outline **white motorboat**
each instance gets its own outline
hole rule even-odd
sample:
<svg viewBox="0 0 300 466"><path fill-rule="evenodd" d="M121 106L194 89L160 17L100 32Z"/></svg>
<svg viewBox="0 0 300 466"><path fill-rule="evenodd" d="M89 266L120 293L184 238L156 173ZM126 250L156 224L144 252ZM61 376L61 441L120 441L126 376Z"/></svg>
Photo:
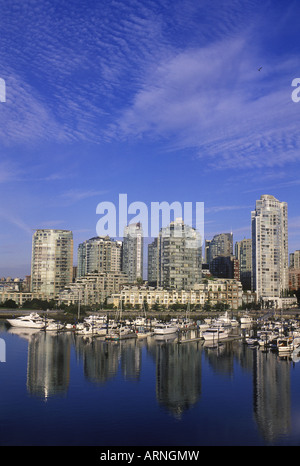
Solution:
<svg viewBox="0 0 300 466"><path fill-rule="evenodd" d="M210 328L211 328L211 325L204 323L197 325L197 329L199 333L199 337L202 338L203 338L203 333Z"/></svg>
<svg viewBox="0 0 300 466"><path fill-rule="evenodd" d="M241 324L252 324L253 322L253 320L251 316L247 314L244 314L241 318L240 320Z"/></svg>
<svg viewBox="0 0 300 466"><path fill-rule="evenodd" d="M135 331L131 328L127 326L123 326L116 329L114 329L107 334L105 338L107 340L116 341L131 338L137 338L137 335Z"/></svg>
<svg viewBox="0 0 300 466"><path fill-rule="evenodd" d="M239 325L239 323L237 319L236 318L232 318L230 322L231 322L231 326L234 327L238 327Z"/></svg>
<svg viewBox="0 0 300 466"><path fill-rule="evenodd" d="M170 323L163 324L165 323L160 323L155 326L153 330L155 336L156 335L165 335L175 333L178 331L178 326Z"/></svg>
<svg viewBox="0 0 300 466"><path fill-rule="evenodd" d="M151 331L145 331L139 332L139 330L136 334L138 339L145 339L153 335L153 332Z"/></svg>
<svg viewBox="0 0 300 466"><path fill-rule="evenodd" d="M96 327L93 325L91 325L85 324L81 327L76 328L76 331L77 335L96 335L97 333L97 327Z"/></svg>
<svg viewBox="0 0 300 466"><path fill-rule="evenodd" d="M271 331L263 331L261 332L257 332L258 336L258 342L259 346L265 346L269 345L272 341L276 339L278 336L277 334Z"/></svg>
<svg viewBox="0 0 300 466"><path fill-rule="evenodd" d="M31 313L31 314L11 319L7 319L7 321L11 326L15 327L30 328L41 329L45 327L45 321L36 313Z"/></svg>
<svg viewBox="0 0 300 466"><path fill-rule="evenodd" d="M287 338L282 338L278 339L277 344L277 349L279 354L283 354L292 353L294 350L294 345L293 338L291 337L285 337Z"/></svg>
<svg viewBox="0 0 300 466"><path fill-rule="evenodd" d="M225 314L218 317L217 319L213 320L213 323L212 323L214 327L230 327L232 326L231 322L231 318L229 317L227 311Z"/></svg>
<svg viewBox="0 0 300 466"><path fill-rule="evenodd" d="M45 330L48 331L58 331L63 330L65 326L61 323L51 319L52 320L46 321Z"/></svg>
<svg viewBox="0 0 300 466"><path fill-rule="evenodd" d="M132 325L138 327L142 326L146 326L147 325L147 321L146 317L137 317L137 318L133 320Z"/></svg>
<svg viewBox="0 0 300 466"><path fill-rule="evenodd" d="M205 341L217 341L223 339L228 338L229 334L230 333L228 329L223 327L210 327L202 333L202 335Z"/></svg>
<svg viewBox="0 0 300 466"><path fill-rule="evenodd" d="M104 325L107 321L107 316L91 315L85 318L84 319L84 323L88 324L89 325L100 326Z"/></svg>

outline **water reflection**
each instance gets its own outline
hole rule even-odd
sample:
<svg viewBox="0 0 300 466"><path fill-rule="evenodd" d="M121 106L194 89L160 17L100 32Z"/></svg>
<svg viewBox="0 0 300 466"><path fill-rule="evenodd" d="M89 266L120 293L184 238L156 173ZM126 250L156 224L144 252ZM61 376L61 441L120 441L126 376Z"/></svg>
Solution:
<svg viewBox="0 0 300 466"><path fill-rule="evenodd" d="M253 355L253 374L254 414L259 429L263 437L266 441L271 442L275 439L290 432L291 426L291 421L290 366L287 362L274 357L274 354L263 351L256 351Z"/></svg>
<svg viewBox="0 0 300 466"><path fill-rule="evenodd" d="M82 365L85 378L91 383L103 385L120 373L123 379L139 383L142 374L143 350L147 353L155 364L156 376L156 401L173 416L180 419L185 411L192 409L201 401L202 386L205 382L202 378L202 369L204 362L214 374L232 378L238 367L252 375L253 415L259 431L265 442L270 443L281 437L289 434L291 430L291 376L290 371L293 363L289 358L281 359L275 353L250 348L239 341L224 342L214 347L204 345L202 341L179 343L173 341L157 340L152 337L142 340L130 340L119 342L107 342L103 340L83 337L70 333L54 334L37 331L19 330L15 328L8 331L28 340L27 383L27 390L30 395L45 398L66 395L70 384L70 371L72 347L76 358Z"/></svg>
<svg viewBox="0 0 300 466"><path fill-rule="evenodd" d="M200 397L201 391L201 344L195 342L187 344L170 344L166 343L158 345L153 339L148 345L148 349L156 363L156 394L158 402L171 412L175 417L180 418L183 412L196 404Z"/></svg>

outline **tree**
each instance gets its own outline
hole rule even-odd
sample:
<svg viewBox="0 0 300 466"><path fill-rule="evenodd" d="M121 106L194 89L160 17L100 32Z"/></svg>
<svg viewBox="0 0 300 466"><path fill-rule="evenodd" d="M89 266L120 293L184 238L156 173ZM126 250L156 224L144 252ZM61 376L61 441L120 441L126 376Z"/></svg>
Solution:
<svg viewBox="0 0 300 466"><path fill-rule="evenodd" d="M18 306L14 300L10 299L4 302L2 306L4 307L14 309L12 308L17 308Z"/></svg>

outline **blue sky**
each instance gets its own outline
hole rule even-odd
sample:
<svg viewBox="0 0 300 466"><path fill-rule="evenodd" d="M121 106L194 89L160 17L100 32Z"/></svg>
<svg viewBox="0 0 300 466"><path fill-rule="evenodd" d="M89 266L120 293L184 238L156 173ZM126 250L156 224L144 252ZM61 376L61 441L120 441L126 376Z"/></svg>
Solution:
<svg viewBox="0 0 300 466"><path fill-rule="evenodd" d="M43 1L1 0L0 31L0 77L6 81L6 102L0 102L0 276L23 276L30 273L32 231L37 228L59 228L73 230L75 257L78 243L96 235L96 206L104 200L117 204L119 193L127 193L129 202L205 202L205 236L208 240L216 233L233 231L234 241L250 236L250 217L256 201L263 194L270 194L289 204L289 251L300 249L299 177L300 157L300 104L291 100L293 78L300 77L299 30L300 5L298 1L212 0L97 0L47 0Z"/></svg>

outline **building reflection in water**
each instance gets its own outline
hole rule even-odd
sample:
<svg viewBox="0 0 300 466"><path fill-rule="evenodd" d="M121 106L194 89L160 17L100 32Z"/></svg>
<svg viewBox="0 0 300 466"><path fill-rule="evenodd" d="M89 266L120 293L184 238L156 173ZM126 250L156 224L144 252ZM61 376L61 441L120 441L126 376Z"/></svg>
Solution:
<svg viewBox="0 0 300 466"><path fill-rule="evenodd" d="M162 341L153 342L149 346L149 350L155 358L156 364L156 393L158 402L166 408L171 414L177 418L181 417L184 411L195 405L199 400L201 392L201 344L195 343L183 344L179 345Z"/></svg>
<svg viewBox="0 0 300 466"><path fill-rule="evenodd" d="M97 384L104 384L112 378L116 376L118 369L120 354L119 346L114 344L111 345L100 339L85 338L80 336L75 336L75 344L77 356L83 361L83 369L85 377L91 382Z"/></svg>
<svg viewBox="0 0 300 466"><path fill-rule="evenodd" d="M117 375L120 364L123 377L126 380L138 380L140 375L141 367L141 348L136 340L125 340L121 342L107 342L101 339L93 339L76 337L76 349L78 356L83 360L84 374L87 379L96 384L104 384L109 380Z"/></svg>
<svg viewBox="0 0 300 466"><path fill-rule="evenodd" d="M27 390L32 395L47 398L50 396L65 395L68 389L70 378L70 361L71 335L63 335L63 337L54 333L40 332L32 335L29 341L28 352L27 381Z"/></svg>
<svg viewBox="0 0 300 466"><path fill-rule="evenodd" d="M164 407L175 417L180 419L185 411L195 406L200 400L203 381L201 375L203 350L205 359L215 373L228 377L232 377L236 368L235 364L252 375L253 387L253 412L259 431L266 442L270 443L291 431L291 399L290 372L291 362L282 360L276 354L258 349L251 349L239 341L224 343L217 348L206 347L200 342L178 344L174 342L156 341L153 337L145 341L129 340L122 342L106 342L100 339L86 339L70 334L54 334L42 332L18 331L14 329L10 331L28 340L27 389L31 395L46 398L50 396L65 395L68 391L70 380L70 355L73 344L77 358L82 361L85 378L95 384L104 384L118 374L119 368L124 380L140 381L143 347L151 356L156 366L156 394L158 403Z"/></svg>
<svg viewBox="0 0 300 466"><path fill-rule="evenodd" d="M260 348L251 348L238 342L227 342L221 344L219 348L212 349L208 349L207 356L210 364L216 372L230 376L234 373L234 360L237 360L242 368L248 371L252 375L253 387L253 407L254 417L260 433L267 443L271 443L275 441L279 438L289 434L291 427L291 399L290 372L291 362L278 357L277 353L274 353L269 350L266 351Z"/></svg>
<svg viewBox="0 0 300 466"><path fill-rule="evenodd" d="M282 436L286 435L290 432L291 424L291 403L290 380L290 365L288 361L281 360L274 354L258 350L254 352L253 365L253 380L254 388L253 392L254 398L254 413L257 424L261 434L266 441L270 443Z"/></svg>

